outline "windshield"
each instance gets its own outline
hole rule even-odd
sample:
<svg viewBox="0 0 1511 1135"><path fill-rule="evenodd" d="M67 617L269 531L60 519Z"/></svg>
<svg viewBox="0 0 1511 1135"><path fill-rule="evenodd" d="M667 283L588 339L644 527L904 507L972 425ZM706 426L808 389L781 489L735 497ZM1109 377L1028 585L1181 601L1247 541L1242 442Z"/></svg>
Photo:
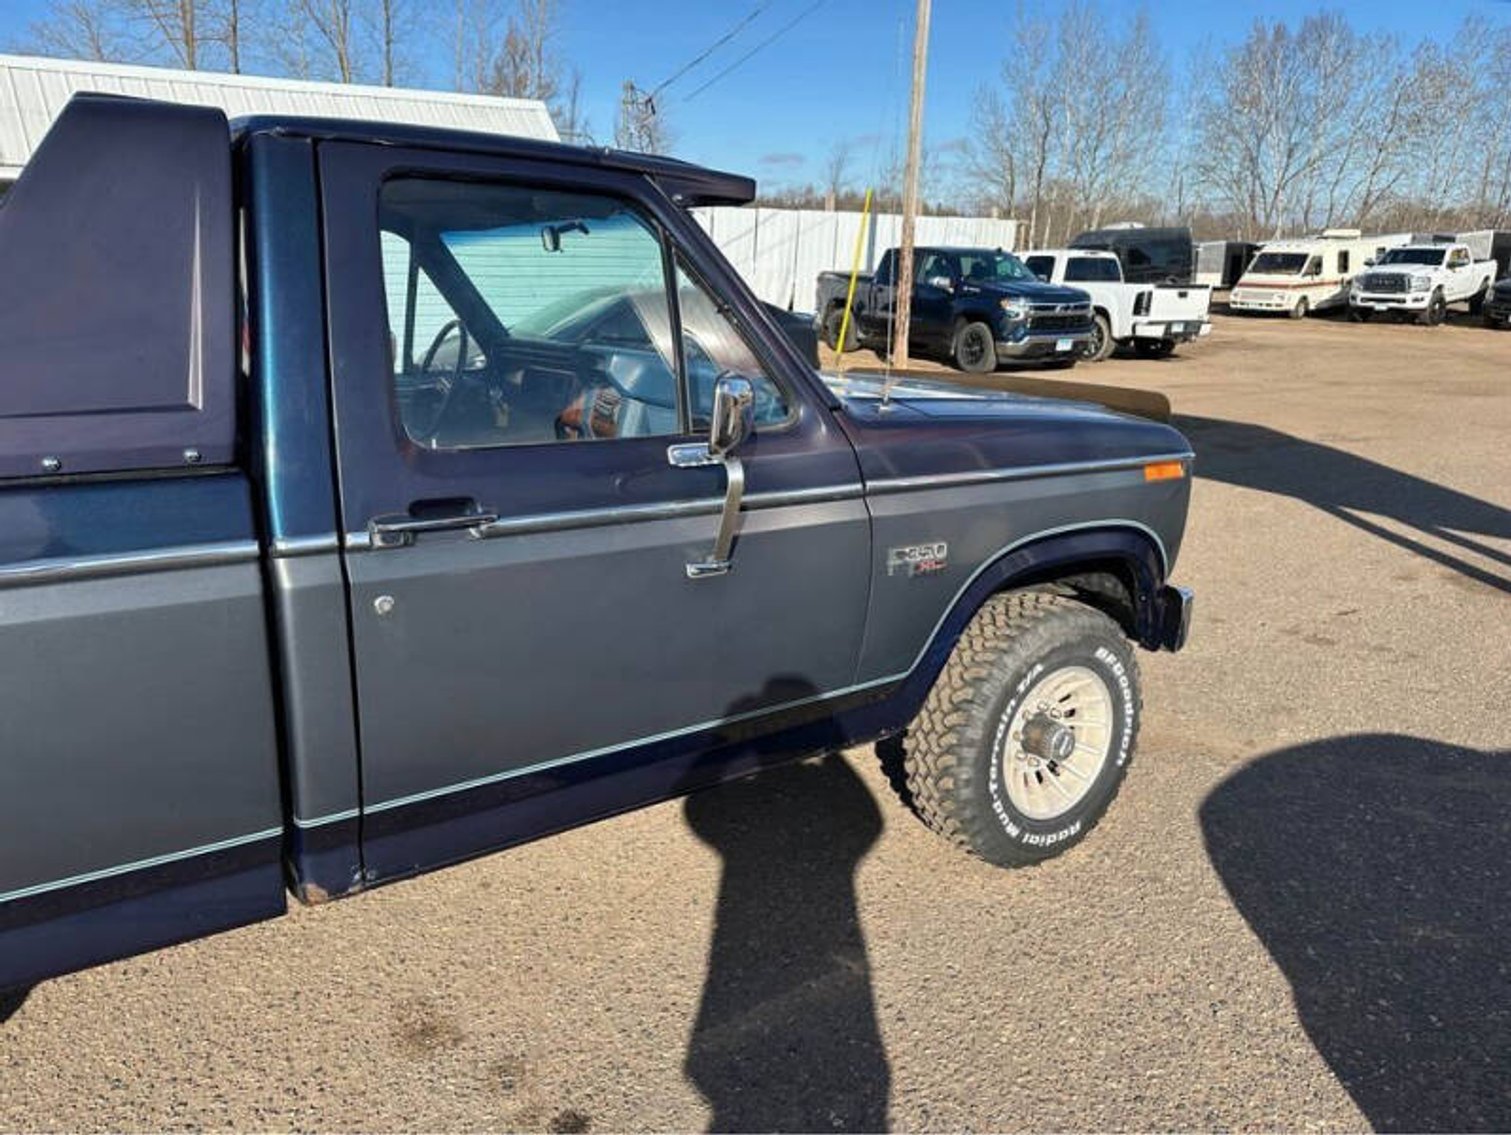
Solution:
<svg viewBox="0 0 1511 1135"><path fill-rule="evenodd" d="M1405 264L1429 266L1441 266L1446 250L1439 248L1394 248L1385 251L1376 263L1382 265Z"/></svg>
<svg viewBox="0 0 1511 1135"><path fill-rule="evenodd" d="M959 254L962 277L969 282L1018 281L1038 280L1037 276L1016 257L1009 253L998 251L972 251Z"/></svg>
<svg viewBox="0 0 1511 1135"><path fill-rule="evenodd" d="M1292 275L1299 274L1307 262L1307 254L1299 252L1260 252L1250 266L1249 272L1257 274Z"/></svg>

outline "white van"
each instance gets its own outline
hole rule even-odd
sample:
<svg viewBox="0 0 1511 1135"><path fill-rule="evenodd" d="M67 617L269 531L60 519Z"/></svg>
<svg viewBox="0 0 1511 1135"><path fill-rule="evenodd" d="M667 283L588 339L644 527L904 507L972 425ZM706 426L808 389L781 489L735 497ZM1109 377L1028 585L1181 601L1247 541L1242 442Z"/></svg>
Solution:
<svg viewBox="0 0 1511 1135"><path fill-rule="evenodd" d="M1358 229L1329 229L1316 236L1270 242L1262 245L1229 295L1229 309L1235 312L1282 312L1299 319L1311 312L1346 305L1352 276L1363 269L1367 260L1380 254L1385 248L1406 242L1408 233L1365 238Z"/></svg>

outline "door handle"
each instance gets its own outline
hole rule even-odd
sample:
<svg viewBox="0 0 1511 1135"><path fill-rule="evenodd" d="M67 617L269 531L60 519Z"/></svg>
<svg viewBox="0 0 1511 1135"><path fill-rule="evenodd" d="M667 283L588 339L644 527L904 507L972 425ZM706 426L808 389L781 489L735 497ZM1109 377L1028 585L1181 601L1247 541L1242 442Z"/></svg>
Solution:
<svg viewBox="0 0 1511 1135"><path fill-rule="evenodd" d="M483 527L498 520L500 515L495 511L479 507L473 500L455 502L455 511L438 511L437 506L451 505L453 502L417 502L409 512L376 517L368 522L368 531L373 548L403 547L412 544L417 535L467 529L477 536Z"/></svg>

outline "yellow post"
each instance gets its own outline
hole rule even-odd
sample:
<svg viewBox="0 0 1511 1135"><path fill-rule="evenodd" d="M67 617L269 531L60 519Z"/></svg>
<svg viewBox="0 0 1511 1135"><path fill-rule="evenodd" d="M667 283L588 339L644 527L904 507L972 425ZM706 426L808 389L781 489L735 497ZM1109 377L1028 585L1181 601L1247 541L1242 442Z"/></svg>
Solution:
<svg viewBox="0 0 1511 1135"><path fill-rule="evenodd" d="M857 285L859 269L868 225L869 213L872 200L872 189L868 188L865 195L852 261L852 269L847 290L846 301L836 348L837 354L836 377L842 380L844 365L844 347L847 339L853 306L853 300Z"/></svg>

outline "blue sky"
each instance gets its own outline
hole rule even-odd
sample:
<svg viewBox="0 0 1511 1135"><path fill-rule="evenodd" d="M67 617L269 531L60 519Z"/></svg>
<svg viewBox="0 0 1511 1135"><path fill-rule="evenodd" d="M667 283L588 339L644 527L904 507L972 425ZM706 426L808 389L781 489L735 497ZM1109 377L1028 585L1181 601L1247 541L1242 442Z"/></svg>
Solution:
<svg viewBox="0 0 1511 1135"><path fill-rule="evenodd" d="M764 0L654 0L560 0L564 16L559 53L582 70L585 106L597 138L609 139L621 85L628 78L647 89L657 86L758 7L763 9L734 39L664 91L660 100L677 140L675 152L684 158L753 174L768 186L818 180L823 156L840 131L860 140L853 166L861 178L878 170L904 122L914 0ZM966 133L972 92L993 79L1006 55L1014 0L934 0L925 136L931 145L946 144ZM1159 0L1147 7L1176 71L1192 49L1203 42L1219 45L1240 39L1257 17L1297 22L1320 6L1304 0ZM1335 4L1359 31L1390 31L1409 43L1427 35L1446 39L1471 12L1511 24L1511 4L1503 0L1374 0ZM47 0L0 0L0 43L13 45L48 7ZM452 66L443 46L436 46L433 60L418 61L437 86L450 84ZM411 0L420 18L452 21L454 0ZM794 19L798 23L701 93L695 90ZM1112 19L1132 12L1131 4L1102 0Z"/></svg>

